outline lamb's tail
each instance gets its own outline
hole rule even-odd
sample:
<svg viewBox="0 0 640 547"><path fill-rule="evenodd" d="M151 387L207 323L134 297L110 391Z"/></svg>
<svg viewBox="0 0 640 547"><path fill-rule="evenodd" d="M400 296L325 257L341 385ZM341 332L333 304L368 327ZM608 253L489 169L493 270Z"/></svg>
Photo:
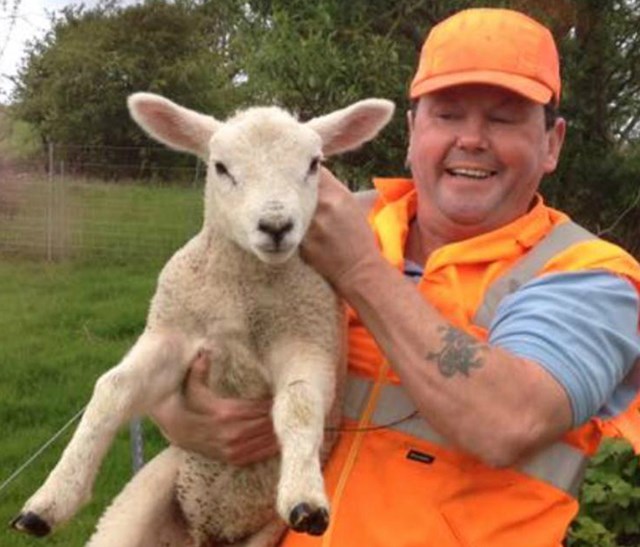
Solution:
<svg viewBox="0 0 640 547"><path fill-rule="evenodd" d="M181 457L180 451L173 447L169 447L153 459L139 471L116 498L100 519L96 531L85 547L182 547L192 544L175 498L174 492L178 467Z"/></svg>

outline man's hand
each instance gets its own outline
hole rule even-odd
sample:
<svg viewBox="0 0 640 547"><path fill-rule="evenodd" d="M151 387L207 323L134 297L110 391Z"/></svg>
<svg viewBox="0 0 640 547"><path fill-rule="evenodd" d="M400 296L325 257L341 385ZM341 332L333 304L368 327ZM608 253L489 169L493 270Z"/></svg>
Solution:
<svg viewBox="0 0 640 547"><path fill-rule="evenodd" d="M254 401L216 397L207 386L210 357L207 353L201 351L192 364L187 378L184 393L175 393L153 410L151 416L171 443L183 448L203 455L209 458L240 466L251 464L265 459L276 454L279 450L271 419L271 401Z"/></svg>
<svg viewBox="0 0 640 547"><path fill-rule="evenodd" d="M320 174L318 204L314 217L301 247L303 257L309 264L334 285L340 293L348 286L350 272L369 263L383 260L375 243L375 238L368 224L362 208L351 192L326 169L322 167Z"/></svg>

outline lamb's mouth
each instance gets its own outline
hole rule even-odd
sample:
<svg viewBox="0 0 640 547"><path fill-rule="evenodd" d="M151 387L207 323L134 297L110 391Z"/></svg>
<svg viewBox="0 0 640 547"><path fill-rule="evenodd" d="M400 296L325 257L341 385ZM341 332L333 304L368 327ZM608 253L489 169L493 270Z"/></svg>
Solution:
<svg viewBox="0 0 640 547"><path fill-rule="evenodd" d="M493 170L489 170L477 168L449 168L444 171L451 176L469 178L479 180L483 180L493 176L497 174L497 171Z"/></svg>
<svg viewBox="0 0 640 547"><path fill-rule="evenodd" d="M287 244L265 244L263 245L259 245L258 248L259 252L271 259L278 259L282 257L287 257L291 253L293 245Z"/></svg>
<svg viewBox="0 0 640 547"><path fill-rule="evenodd" d="M284 254L290 252L293 245L286 243L270 243L264 244L259 246L261 251L267 254Z"/></svg>
<svg viewBox="0 0 640 547"><path fill-rule="evenodd" d="M268 255L277 256L281 255L286 254L288 250L280 248L268 248L266 249L261 249L264 254Z"/></svg>

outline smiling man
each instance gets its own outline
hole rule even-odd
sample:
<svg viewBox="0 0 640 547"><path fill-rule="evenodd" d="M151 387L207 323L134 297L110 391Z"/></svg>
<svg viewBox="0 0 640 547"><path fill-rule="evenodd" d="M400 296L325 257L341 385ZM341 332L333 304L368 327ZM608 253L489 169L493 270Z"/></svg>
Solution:
<svg viewBox="0 0 640 547"><path fill-rule="evenodd" d="M577 508L576 497L587 457L595 450L603 433L624 435L640 447L637 387L627 380L640 357L639 311L640 267L626 252L589 234L560 212L545 205L537 190L543 177L556 169L567 126L557 113L561 89L558 54L551 33L539 23L514 10L476 9L462 11L434 27L427 39L409 92L415 106L409 114L408 160L414 179L376 179L377 197L357 213L357 199L327 172L322 180L320 205L304 248L306 259L328 278L352 307L350 330L350 378L346 409L350 433L344 433L326 471L332 494L331 527L320 541L288 534L284 546L308 545L542 547L561 545Z"/></svg>
<svg viewBox="0 0 640 547"><path fill-rule="evenodd" d="M410 113L408 158L413 179L375 179L375 194L354 196L325 169L320 186L320 203L304 245L304 257L329 280L351 306L349 330L349 379L345 407L345 428L325 470L331 501L331 525L322 538L287 533L284 546L449 547L558 547L579 507L576 498L588 456L595 451L603 435L620 435L640 447L639 389L640 349L639 316L640 266L621 249L597 238L545 203L538 190L542 178L556 168L565 135L565 121L558 116L561 88L558 54L550 31L519 12L497 9L464 10L435 26L426 40L409 93L415 105ZM264 408L247 416L204 390L194 390L194 373L184 403L172 402L156 416L175 443L245 465L277 450ZM226 408L224 427L211 428L221 410ZM202 408L197 428L193 416L192 408ZM203 371L203 363L195 363L194 371Z"/></svg>

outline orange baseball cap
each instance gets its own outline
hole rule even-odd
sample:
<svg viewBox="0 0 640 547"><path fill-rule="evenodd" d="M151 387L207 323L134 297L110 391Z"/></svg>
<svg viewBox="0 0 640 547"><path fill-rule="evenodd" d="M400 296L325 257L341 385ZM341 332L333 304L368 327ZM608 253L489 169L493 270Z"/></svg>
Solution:
<svg viewBox="0 0 640 547"><path fill-rule="evenodd" d="M422 48L418 68L410 87L411 98L452 86L475 83L500 86L520 94L537 103L546 104L552 99L557 106L560 98L561 85L558 52L551 32L541 24L520 12L504 9L479 8L461 11L433 27Z"/></svg>

